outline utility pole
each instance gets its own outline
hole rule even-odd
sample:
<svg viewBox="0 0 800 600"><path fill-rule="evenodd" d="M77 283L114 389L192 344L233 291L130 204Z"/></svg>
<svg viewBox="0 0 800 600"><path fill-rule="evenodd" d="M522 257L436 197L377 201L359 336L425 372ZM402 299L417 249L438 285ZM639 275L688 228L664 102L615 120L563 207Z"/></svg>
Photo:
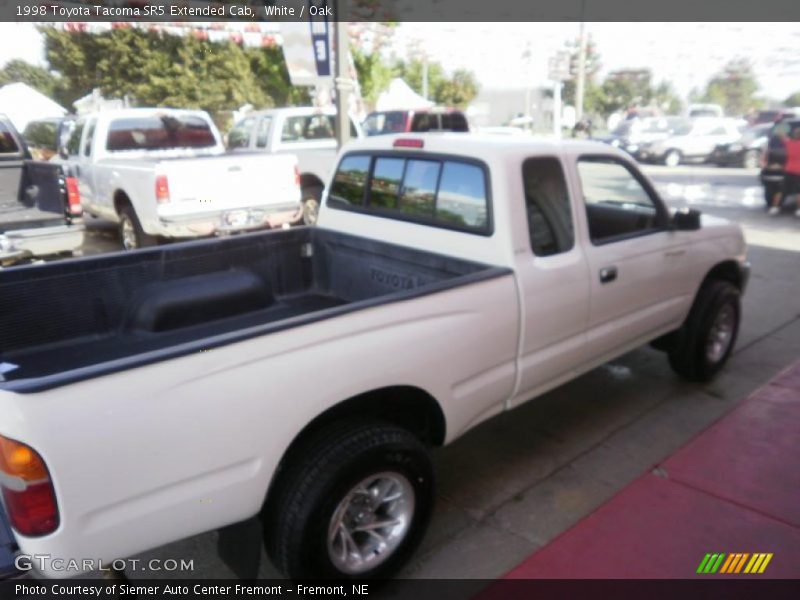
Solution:
<svg viewBox="0 0 800 600"><path fill-rule="evenodd" d="M578 67L576 87L576 96L575 100L576 120L579 121L583 118L583 107L584 103L585 87L587 40L585 32L585 24L582 20L580 23L579 44Z"/></svg>
<svg viewBox="0 0 800 600"><path fill-rule="evenodd" d="M337 142L339 149L350 140L349 108L349 97L353 84L349 76L349 44L347 26L347 22L341 20L344 16L342 10L346 0L334 0L335 38L335 77L336 103L336 128Z"/></svg>

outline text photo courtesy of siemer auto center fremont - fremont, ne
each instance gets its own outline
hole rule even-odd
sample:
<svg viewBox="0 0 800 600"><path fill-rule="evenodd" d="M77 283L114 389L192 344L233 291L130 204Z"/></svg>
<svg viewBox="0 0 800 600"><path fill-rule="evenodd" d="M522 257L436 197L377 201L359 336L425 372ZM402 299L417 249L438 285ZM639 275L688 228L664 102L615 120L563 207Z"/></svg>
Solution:
<svg viewBox="0 0 800 600"><path fill-rule="evenodd" d="M475 598L798 598L800 555L800 4L735 0L567 0L560 2L377 0L0 0L0 598L357 597L465 600Z"/></svg>

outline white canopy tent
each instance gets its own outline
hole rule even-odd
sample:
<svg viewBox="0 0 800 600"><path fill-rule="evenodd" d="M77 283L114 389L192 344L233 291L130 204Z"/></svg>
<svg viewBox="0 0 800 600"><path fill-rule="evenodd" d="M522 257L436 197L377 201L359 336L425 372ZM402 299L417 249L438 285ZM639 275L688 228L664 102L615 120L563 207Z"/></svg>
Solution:
<svg viewBox="0 0 800 600"><path fill-rule="evenodd" d="M29 122L36 119L64 116L68 111L45 95L25 84L20 82L8 84L0 88L0 113L5 114L19 131L22 131Z"/></svg>
<svg viewBox="0 0 800 600"><path fill-rule="evenodd" d="M396 78L391 81L387 90L381 93L377 100L375 108L377 111L396 110L407 110L429 108L434 106L434 102L426 99L412 90L404 80L400 78Z"/></svg>

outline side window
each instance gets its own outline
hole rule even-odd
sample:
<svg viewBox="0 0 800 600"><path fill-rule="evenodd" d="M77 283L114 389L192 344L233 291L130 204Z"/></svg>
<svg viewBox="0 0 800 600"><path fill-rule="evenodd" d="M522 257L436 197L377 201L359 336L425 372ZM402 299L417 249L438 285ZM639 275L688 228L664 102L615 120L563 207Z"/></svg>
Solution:
<svg viewBox="0 0 800 600"><path fill-rule="evenodd" d="M80 145L81 139L85 125L83 121L78 121L73 129L71 134L67 143L67 151L69 156L78 157L80 150Z"/></svg>
<svg viewBox="0 0 800 600"><path fill-rule="evenodd" d="M377 158L371 180L370 189L370 196L369 205L374 206L392 209L396 207L400 185L406 161L404 159L388 158Z"/></svg>
<svg viewBox="0 0 800 600"><path fill-rule="evenodd" d="M235 125L228 134L228 149L246 148L249 147L250 135L255 121L255 117L247 117Z"/></svg>
<svg viewBox="0 0 800 600"><path fill-rule="evenodd" d="M0 121L0 154L18 154L21 150L10 129L6 124Z"/></svg>
<svg viewBox="0 0 800 600"><path fill-rule="evenodd" d="M268 138L270 126L272 121L271 117L263 117L259 120L258 127L256 137L256 146L259 148L266 148L268 143Z"/></svg>
<svg viewBox="0 0 800 600"><path fill-rule="evenodd" d="M589 231L592 242L601 243L623 237L657 230L659 223L659 214L658 209L652 198L630 171L622 164L612 159L604 158L581 158L578 163L578 170L581 182L589 227Z"/></svg>
<svg viewBox="0 0 800 600"><path fill-rule="evenodd" d="M361 212L371 212L386 218L417 221L430 226L464 230L473 233L490 234L490 216L488 188L484 169L477 165L460 161L426 157L349 155L341 161L330 188L328 206L335 208L356 208ZM364 199L365 186L367 190L366 203Z"/></svg>
<svg viewBox="0 0 800 600"><path fill-rule="evenodd" d="M91 121L87 128L87 131L83 154L86 157L90 157L92 152L92 148L94 132L95 128L95 122Z"/></svg>
<svg viewBox="0 0 800 600"><path fill-rule="evenodd" d="M526 159L522 166L522 172L531 249L536 256L544 257L569 251L574 246L574 234L572 213L565 178L560 161L553 157L543 157Z"/></svg>
<svg viewBox="0 0 800 600"><path fill-rule="evenodd" d="M345 157L341 162L331 185L330 198L341 203L356 206L363 206L364 192L370 166L370 157L361 155Z"/></svg>
<svg viewBox="0 0 800 600"><path fill-rule="evenodd" d="M440 163L436 161L414 160L408 160L400 198L400 210L406 213L430 217L434 217L437 184L440 170Z"/></svg>
<svg viewBox="0 0 800 600"><path fill-rule="evenodd" d="M488 225L488 209L486 183L483 170L477 166L469 164L448 161L444 163L437 200L436 215L437 219L447 221L457 225L484 230Z"/></svg>

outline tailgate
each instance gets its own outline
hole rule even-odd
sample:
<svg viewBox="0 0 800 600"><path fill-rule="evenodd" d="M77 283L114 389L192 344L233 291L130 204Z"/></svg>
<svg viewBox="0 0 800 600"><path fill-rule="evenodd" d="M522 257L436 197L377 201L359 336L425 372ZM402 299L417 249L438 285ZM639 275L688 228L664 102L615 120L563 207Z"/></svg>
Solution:
<svg viewBox="0 0 800 600"><path fill-rule="evenodd" d="M0 168L0 233L14 230L27 229L63 224L65 220L67 199L62 187L62 169L60 164L48 162L30 161L20 161L12 164L4 162Z"/></svg>
<svg viewBox="0 0 800 600"><path fill-rule="evenodd" d="M167 175L171 202L174 206L187 206L187 212L216 212L222 210L256 207L284 207L297 204L300 200L300 190L296 175L297 158L293 155L269 155L261 153L237 154L165 161L159 164L158 172Z"/></svg>

